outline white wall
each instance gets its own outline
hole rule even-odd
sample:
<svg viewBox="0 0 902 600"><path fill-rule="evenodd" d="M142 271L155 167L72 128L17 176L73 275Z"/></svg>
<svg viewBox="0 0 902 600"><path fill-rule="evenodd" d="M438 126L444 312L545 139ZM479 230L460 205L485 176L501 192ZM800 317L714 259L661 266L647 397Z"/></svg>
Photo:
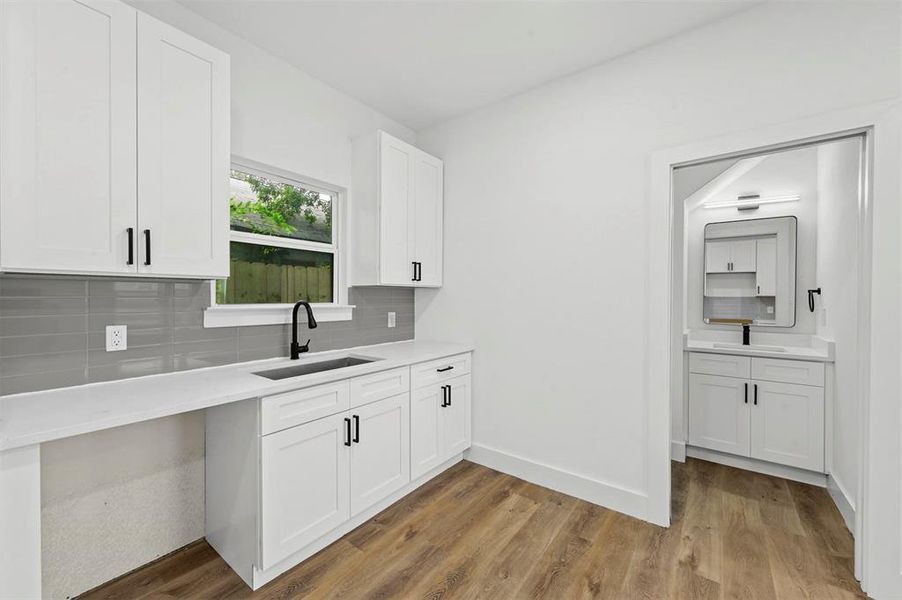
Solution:
<svg viewBox="0 0 902 600"><path fill-rule="evenodd" d="M828 458L832 478L850 505L855 509L859 478L859 384L858 365L859 353L858 334L859 328L857 294L852 293L858 286L858 232L855 226L858 222L859 200L859 164L861 155L860 140L853 139L818 146L818 171L817 176L820 199L818 210L817 285L822 288L822 295L817 298L817 335L836 342L834 397L833 408L833 440L832 457Z"/></svg>
<svg viewBox="0 0 902 600"><path fill-rule="evenodd" d="M203 418L199 412L46 444L42 454L43 484L43 588L53 598L73 596L203 536L204 529ZM351 178L351 138L381 127L406 141L414 141L414 132L210 23L172 0L149 1L129 0L134 6L231 54L232 153L338 186L349 186Z"/></svg>
<svg viewBox="0 0 902 600"><path fill-rule="evenodd" d="M740 335L737 327L705 324L703 318L704 254L704 230L707 223L790 216L797 216L797 247L795 321L794 327L754 327L754 331L773 333L815 334L815 317L807 308L807 289L816 287L815 259L817 246L818 167L816 147L810 147L770 155L734 182L712 196L706 201L715 202L735 200L738 195L746 193L759 193L763 196L797 193L802 197L798 202L761 205L756 211L738 211L735 207L710 209L698 207L688 211L686 235L687 254L686 329L709 329L734 330ZM685 177L695 166L675 172L674 179Z"/></svg>
<svg viewBox="0 0 902 600"><path fill-rule="evenodd" d="M649 164L653 150L898 96L900 64L899 4L772 3L545 86L420 133L419 145L445 159L445 270L442 290L417 290L417 336L475 343L473 431L477 452L497 463L512 456L553 468L529 467L559 488L574 480L621 510L644 514L646 443L647 289L669 283L648 280Z"/></svg>

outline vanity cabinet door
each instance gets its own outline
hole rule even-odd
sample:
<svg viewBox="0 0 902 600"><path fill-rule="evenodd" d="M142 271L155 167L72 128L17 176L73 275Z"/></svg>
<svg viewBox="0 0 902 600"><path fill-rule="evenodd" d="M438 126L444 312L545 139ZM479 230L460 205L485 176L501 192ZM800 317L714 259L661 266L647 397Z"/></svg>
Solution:
<svg viewBox="0 0 902 600"><path fill-rule="evenodd" d="M441 385L435 384L414 391L411 396L410 419L410 447L411 479L415 479L443 462L442 446L442 438L443 432L442 411L447 410L441 406L443 402L443 393Z"/></svg>
<svg viewBox="0 0 902 600"><path fill-rule="evenodd" d="M691 373L689 383L689 430L688 441L690 445L748 457L750 450L750 385L749 380Z"/></svg>
<svg viewBox="0 0 902 600"><path fill-rule="evenodd" d="M262 437L261 444L261 539L261 569L269 568L350 518L349 456L348 413L341 413Z"/></svg>
<svg viewBox="0 0 902 600"><path fill-rule="evenodd" d="M752 399L751 456L754 458L815 471L824 471L824 393L822 387L752 380ZM757 391L757 404L754 398Z"/></svg>
<svg viewBox="0 0 902 600"><path fill-rule="evenodd" d="M724 242L714 241L705 243L705 261L707 273L722 273L729 272L731 259L731 242Z"/></svg>
<svg viewBox="0 0 902 600"><path fill-rule="evenodd" d="M353 438L350 456L350 473L351 515L356 515L401 488L410 481L410 423L409 416L410 396L406 393L357 408L351 411Z"/></svg>

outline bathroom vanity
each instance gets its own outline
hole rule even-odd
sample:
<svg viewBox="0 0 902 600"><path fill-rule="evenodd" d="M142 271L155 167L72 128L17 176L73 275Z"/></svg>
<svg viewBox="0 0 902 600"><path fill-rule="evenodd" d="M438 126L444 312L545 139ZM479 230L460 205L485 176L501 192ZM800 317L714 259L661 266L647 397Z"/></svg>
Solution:
<svg viewBox="0 0 902 600"><path fill-rule="evenodd" d="M802 360L767 356L740 355L738 350L728 354L700 351L688 351L687 444L693 447L821 473L825 472L825 362L817 360Z"/></svg>

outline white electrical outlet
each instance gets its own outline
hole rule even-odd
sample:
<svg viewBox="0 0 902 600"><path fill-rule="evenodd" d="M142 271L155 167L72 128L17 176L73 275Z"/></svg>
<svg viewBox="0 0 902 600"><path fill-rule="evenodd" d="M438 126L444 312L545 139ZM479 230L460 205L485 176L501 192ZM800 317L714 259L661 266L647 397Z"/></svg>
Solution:
<svg viewBox="0 0 902 600"><path fill-rule="evenodd" d="M396 312L388 312L387 327L392 328L396 327Z"/></svg>
<svg viewBox="0 0 902 600"><path fill-rule="evenodd" d="M127 326L123 325L111 325L106 327L106 351L110 352L115 351L127 350Z"/></svg>

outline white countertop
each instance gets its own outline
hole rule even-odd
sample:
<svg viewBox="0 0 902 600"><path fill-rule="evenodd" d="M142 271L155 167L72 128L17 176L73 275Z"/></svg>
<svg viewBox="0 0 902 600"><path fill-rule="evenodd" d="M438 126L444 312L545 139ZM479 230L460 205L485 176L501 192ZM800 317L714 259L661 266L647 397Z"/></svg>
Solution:
<svg viewBox="0 0 902 600"><path fill-rule="evenodd" d="M53 440L229 403L312 386L441 358L474 350L471 346L431 341L405 341L310 354L297 361L281 358L235 364L36 392L18 394L0 397L0 451ZM371 363L274 381L252 374L261 371L350 355L378 359Z"/></svg>
<svg viewBox="0 0 902 600"><path fill-rule="evenodd" d="M734 334L728 338L716 333L707 332L708 338L696 337L696 331L684 333L684 351L747 356L826 362L834 362L834 342L813 336L782 334L752 334L752 347L723 347L724 344L740 345ZM780 347L778 351L754 347L765 346Z"/></svg>

